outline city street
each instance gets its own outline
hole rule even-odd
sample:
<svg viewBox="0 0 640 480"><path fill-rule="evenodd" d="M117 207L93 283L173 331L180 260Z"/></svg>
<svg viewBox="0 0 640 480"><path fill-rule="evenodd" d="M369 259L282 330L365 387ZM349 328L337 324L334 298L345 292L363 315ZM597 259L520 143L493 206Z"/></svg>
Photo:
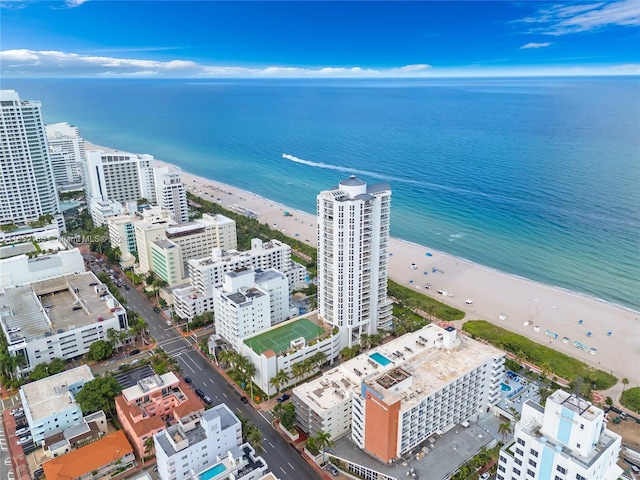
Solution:
<svg viewBox="0 0 640 480"><path fill-rule="evenodd" d="M176 327L167 327L167 317L154 311L148 300L130 284L129 291L121 287L120 291L127 301L127 307L137 312L148 324L147 329L163 350L177 359L184 375L189 376L193 379L192 388L200 388L217 403L224 403L237 415L248 419L250 423L257 426L263 434L262 445L264 449L262 455L272 472L282 480L317 479L321 476L303 459L295 448L289 444L271 425L273 418L268 414L256 411L252 406L242 403L240 399L241 394L231 385L222 376L194 347L195 341L190 337L183 337ZM148 355L145 351L132 358ZM115 365L111 369L118 369ZM95 369L97 374L100 369Z"/></svg>

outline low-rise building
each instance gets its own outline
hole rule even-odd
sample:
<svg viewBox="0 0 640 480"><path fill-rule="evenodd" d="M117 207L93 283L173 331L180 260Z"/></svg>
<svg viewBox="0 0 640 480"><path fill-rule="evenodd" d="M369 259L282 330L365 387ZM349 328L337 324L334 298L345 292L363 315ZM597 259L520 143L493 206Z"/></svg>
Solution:
<svg viewBox="0 0 640 480"><path fill-rule="evenodd" d="M459 337L453 327L444 328L431 324L364 353L326 373L320 378L297 387L293 391L297 423L307 434L314 435L320 431L328 433L335 439L350 432L352 441L360 448L385 463L399 457L435 434L440 434L484 412L499 400L500 381L504 368L504 352L466 337Z"/></svg>
<svg viewBox="0 0 640 480"><path fill-rule="evenodd" d="M195 472L199 472L219 462L228 451L242 445L242 439L241 422L231 410L224 404L220 404L204 412L198 422L187 424L175 424L153 436L159 477L162 480L186 480L193 476Z"/></svg>
<svg viewBox="0 0 640 480"><path fill-rule="evenodd" d="M169 372L163 375L154 375L141 380L135 385L125 389L115 400L117 417L123 429L126 433L137 455L143 457L149 454L149 440L153 435L166 429L168 425L177 424L189 429L200 422L200 417L204 411L204 406L193 390L173 373Z"/></svg>
<svg viewBox="0 0 640 480"><path fill-rule="evenodd" d="M203 479L212 480L225 480L229 479L238 480L262 480L270 478L266 474L267 466L266 462L260 457L256 456L255 451L249 443L246 443L241 446L230 448L217 463L208 466L191 476L191 480L199 480Z"/></svg>
<svg viewBox="0 0 640 480"><path fill-rule="evenodd" d="M577 395L558 390L548 398L544 407L528 400L523 406L520 420L516 424L513 441L507 444L501 449L498 463L497 480L507 480L525 478L544 479L617 480L622 473L622 469L616 464L621 448L621 436L606 429L604 411Z"/></svg>
<svg viewBox="0 0 640 480"><path fill-rule="evenodd" d="M75 401L75 397L85 384L95 378L88 366L84 365L40 380L23 385L20 389L19 393L26 419L34 441L37 444L52 434L83 423L83 417L81 409Z"/></svg>
<svg viewBox="0 0 640 480"><path fill-rule="evenodd" d="M16 368L21 375L32 371L39 363L50 363L54 358L71 359L88 353L90 345L97 340L107 340L107 330L129 330L126 311L92 272L84 272L59 276L21 286L6 289L0 293L0 325L7 339L9 355L24 357L25 363Z"/></svg>
<svg viewBox="0 0 640 480"><path fill-rule="evenodd" d="M109 478L135 467L135 459L132 448L123 431L120 430L105 436L101 439L60 457L55 458L43 464L44 473L47 480L88 480L94 478Z"/></svg>
<svg viewBox="0 0 640 480"><path fill-rule="evenodd" d="M42 441L42 447L45 454L48 458L55 458L88 444L101 438L107 433L107 421L106 416L102 410L83 417L82 423L65 429L57 429L47 434Z"/></svg>

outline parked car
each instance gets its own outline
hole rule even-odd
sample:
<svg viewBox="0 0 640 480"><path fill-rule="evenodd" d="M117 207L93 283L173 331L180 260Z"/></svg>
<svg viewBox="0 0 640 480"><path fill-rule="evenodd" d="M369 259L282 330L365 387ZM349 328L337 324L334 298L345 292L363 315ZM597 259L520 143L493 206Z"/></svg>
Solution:
<svg viewBox="0 0 640 480"><path fill-rule="evenodd" d="M167 326L171 327L172 326L173 326L171 321L169 320L166 321Z"/></svg>
<svg viewBox="0 0 640 480"><path fill-rule="evenodd" d="M30 433L30 429L28 427L24 427L16 430L16 435L20 437L26 435Z"/></svg>
<svg viewBox="0 0 640 480"><path fill-rule="evenodd" d="M203 396L204 398L205 394L200 388L197 388L196 387L195 392L198 396L202 398Z"/></svg>
<svg viewBox="0 0 640 480"><path fill-rule="evenodd" d="M203 398L203 400L206 404L211 405L212 403L212 398L206 395Z"/></svg>
<svg viewBox="0 0 640 480"><path fill-rule="evenodd" d="M276 400L280 403L284 402L290 398L290 395L288 394L284 394Z"/></svg>
<svg viewBox="0 0 640 480"><path fill-rule="evenodd" d="M339 475L339 471L336 466L335 466L332 464L328 464L327 469L332 475L337 476Z"/></svg>
<svg viewBox="0 0 640 480"><path fill-rule="evenodd" d="M140 349L138 349L136 348L131 351L129 355L132 356L140 353Z"/></svg>
<svg viewBox="0 0 640 480"><path fill-rule="evenodd" d="M488 480L490 478L490 474L489 472L485 472L479 477L480 479L481 480Z"/></svg>
<svg viewBox="0 0 640 480"><path fill-rule="evenodd" d="M23 413L23 409L19 407L11 410L10 413L13 417L14 416L19 413Z"/></svg>
<svg viewBox="0 0 640 480"><path fill-rule="evenodd" d="M157 306L153 308L154 312L159 313L160 311L160 310Z"/></svg>
<svg viewBox="0 0 640 480"><path fill-rule="evenodd" d="M184 379L187 384L193 383L192 382L192 381L191 377L187 376L185 376Z"/></svg>
<svg viewBox="0 0 640 480"><path fill-rule="evenodd" d="M26 445L33 442L32 436L28 435L30 436L21 437L17 442L17 445L20 446Z"/></svg>
<svg viewBox="0 0 640 480"><path fill-rule="evenodd" d="M241 403L247 404L249 403L249 399L245 396L241 396L240 399L243 402Z"/></svg>

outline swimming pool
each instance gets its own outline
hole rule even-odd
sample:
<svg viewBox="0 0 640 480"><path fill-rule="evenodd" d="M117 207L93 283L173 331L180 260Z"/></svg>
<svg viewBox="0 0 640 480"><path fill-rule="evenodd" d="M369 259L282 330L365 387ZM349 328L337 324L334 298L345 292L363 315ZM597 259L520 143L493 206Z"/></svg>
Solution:
<svg viewBox="0 0 640 480"><path fill-rule="evenodd" d="M507 392L507 391L511 391L513 389L510 386L504 383L501 383L501 390Z"/></svg>
<svg viewBox="0 0 640 480"><path fill-rule="evenodd" d="M217 464L208 470L200 474L199 475L199 480L209 480L213 478L214 478L221 473L226 470L226 467L222 464Z"/></svg>
<svg viewBox="0 0 640 480"><path fill-rule="evenodd" d="M378 363L383 366L385 366L393 362L378 352L375 352L369 356L370 358Z"/></svg>

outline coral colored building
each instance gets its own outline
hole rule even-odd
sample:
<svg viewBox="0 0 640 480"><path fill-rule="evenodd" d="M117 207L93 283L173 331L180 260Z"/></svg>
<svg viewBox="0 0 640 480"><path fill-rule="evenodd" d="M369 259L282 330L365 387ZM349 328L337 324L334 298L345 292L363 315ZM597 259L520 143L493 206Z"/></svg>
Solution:
<svg viewBox="0 0 640 480"><path fill-rule="evenodd" d="M187 425L198 422L204 411L204 406L193 390L173 373L169 372L163 375L155 375L142 379L135 385L124 390L115 400L117 416L120 423L139 458L150 454L148 450L145 454L145 442L154 435L164 430L169 426L177 423Z"/></svg>

